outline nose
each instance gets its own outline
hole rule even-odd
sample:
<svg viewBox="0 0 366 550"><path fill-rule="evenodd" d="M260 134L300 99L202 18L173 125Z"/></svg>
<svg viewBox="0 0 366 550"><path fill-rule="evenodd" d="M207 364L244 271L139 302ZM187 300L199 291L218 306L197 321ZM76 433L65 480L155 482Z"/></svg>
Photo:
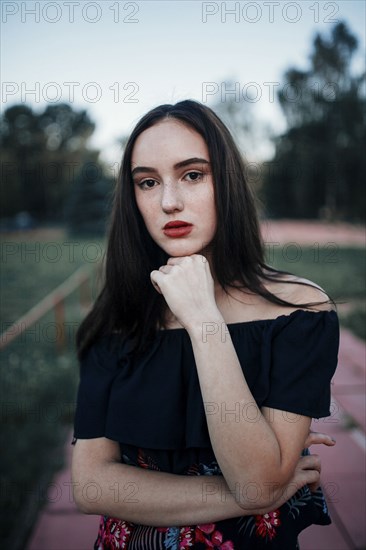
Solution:
<svg viewBox="0 0 366 550"><path fill-rule="evenodd" d="M161 199L161 204L162 208L165 213L169 213L177 211L183 211L184 205L183 198L176 182L170 182L163 185L163 191Z"/></svg>

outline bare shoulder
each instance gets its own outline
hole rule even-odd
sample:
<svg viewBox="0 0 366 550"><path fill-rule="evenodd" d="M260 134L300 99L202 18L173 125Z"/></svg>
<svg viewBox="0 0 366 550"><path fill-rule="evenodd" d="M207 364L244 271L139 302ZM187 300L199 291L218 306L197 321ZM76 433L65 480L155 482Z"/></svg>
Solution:
<svg viewBox="0 0 366 550"><path fill-rule="evenodd" d="M267 299L261 295L233 287L230 291L229 297L224 296L217 302L226 322L231 323L269 319L274 319L282 315L288 315L300 309L311 311L335 311L336 309L326 292L318 285L310 280L292 275L283 274L279 274L274 280L262 279L263 286L276 297L285 301L288 305L283 304Z"/></svg>
<svg viewBox="0 0 366 550"><path fill-rule="evenodd" d="M280 298L299 306L301 309L301 304L309 304L309 305L306 309L311 309L319 311L327 311L335 310L335 307L326 292L319 285L308 279L292 275L282 274L277 281L266 285L270 291Z"/></svg>

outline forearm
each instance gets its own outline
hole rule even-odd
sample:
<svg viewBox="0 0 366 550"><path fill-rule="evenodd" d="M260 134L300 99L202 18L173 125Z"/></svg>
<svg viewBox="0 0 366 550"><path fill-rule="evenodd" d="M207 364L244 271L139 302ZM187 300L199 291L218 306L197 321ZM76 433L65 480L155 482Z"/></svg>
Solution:
<svg viewBox="0 0 366 550"><path fill-rule="evenodd" d="M74 498L79 509L85 513L107 515L136 523L157 526L185 525L207 523L253 513L253 503L248 501L248 509L246 513L236 500L236 495L229 492L226 482L222 476L186 476L146 470L112 461L90 469L84 474L81 470L73 475Z"/></svg>
<svg viewBox="0 0 366 550"><path fill-rule="evenodd" d="M155 526L186 525L215 522L229 518L268 512L276 508L287 500L303 485L319 483L320 462L316 456L309 455L298 460L295 473L285 488L268 484L262 489L248 478L247 485L237 485L234 490L229 490L227 483L223 476L194 476L180 475L145 469L121 463L119 444L107 438L101 438L78 440L73 448L72 469L72 477L75 503L83 513L106 515L137 523Z"/></svg>
<svg viewBox="0 0 366 550"><path fill-rule="evenodd" d="M292 474L291 469L285 461L277 438L269 423L259 409L247 384L227 327L219 312L212 311L210 325L219 329L205 336L203 331L205 324L197 325L188 330L191 340L196 363L202 396L205 406L209 433L214 452L223 474L230 488L234 489L238 484L243 487L251 482L256 484L262 492L267 486L274 485L285 486Z"/></svg>
<svg viewBox="0 0 366 550"><path fill-rule="evenodd" d="M315 459L309 456L304 460L303 471L300 467L289 483L284 487L268 485L263 492L251 484L246 487L236 487L235 491L230 491L223 476L186 476L146 470L112 461L103 463L87 473L73 472L73 485L75 502L81 511L88 514L106 515L135 523L159 527L192 525L210 523L235 517L266 513L278 508L294 495L296 491L307 483L320 482Z"/></svg>

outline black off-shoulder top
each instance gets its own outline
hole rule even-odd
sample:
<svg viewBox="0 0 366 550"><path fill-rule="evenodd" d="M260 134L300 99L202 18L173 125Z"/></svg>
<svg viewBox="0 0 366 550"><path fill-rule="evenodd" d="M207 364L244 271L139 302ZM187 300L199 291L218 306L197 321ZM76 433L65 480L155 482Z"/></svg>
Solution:
<svg viewBox="0 0 366 550"><path fill-rule="evenodd" d="M233 415L233 411L226 411L223 403L203 403L190 338L184 328L158 331L149 351L137 360L132 352L130 341L118 334L102 338L89 349L81 363L80 378L74 428L74 440L105 437L119 442L122 462L140 467L187 475L212 475L221 473L213 452L208 433L206 414L216 413ZM339 342L339 326L336 311L315 312L299 309L288 315L282 315L277 318L227 324L228 329L246 380L258 406L264 406L316 418L330 416L330 384L336 368ZM95 548L138 548L155 550L159 548L261 548L296 549L298 532L313 523L326 524L331 522L321 488L312 494L306 486L278 510L263 516L248 516L201 526L174 527L158 529L102 516ZM251 414L250 411L236 410L236 415Z"/></svg>

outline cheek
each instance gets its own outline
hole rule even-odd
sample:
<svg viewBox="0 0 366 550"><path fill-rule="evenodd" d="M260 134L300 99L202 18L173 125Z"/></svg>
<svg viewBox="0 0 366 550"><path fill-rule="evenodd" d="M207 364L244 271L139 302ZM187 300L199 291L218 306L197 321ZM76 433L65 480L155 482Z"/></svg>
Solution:
<svg viewBox="0 0 366 550"><path fill-rule="evenodd" d="M217 213L216 215L215 199L213 187L210 191L206 192L206 194L204 198L204 202L206 205L207 218L208 218L210 225L212 225L216 227Z"/></svg>
<svg viewBox="0 0 366 550"><path fill-rule="evenodd" d="M136 198L136 200L137 206L147 228L149 229L154 226L153 225L154 220L156 220L156 214L154 211L154 207L150 200L149 202Z"/></svg>

